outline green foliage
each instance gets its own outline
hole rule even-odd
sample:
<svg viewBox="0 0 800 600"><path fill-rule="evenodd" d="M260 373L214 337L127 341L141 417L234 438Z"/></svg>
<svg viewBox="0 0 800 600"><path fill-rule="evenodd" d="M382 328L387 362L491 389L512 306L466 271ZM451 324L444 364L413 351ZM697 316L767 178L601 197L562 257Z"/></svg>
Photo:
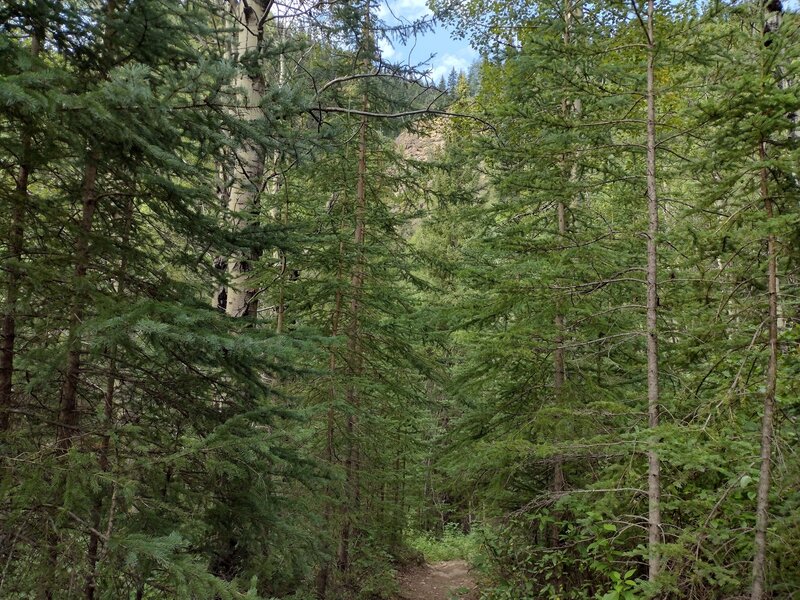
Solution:
<svg viewBox="0 0 800 600"><path fill-rule="evenodd" d="M472 528L468 533L464 533L459 525L454 523L449 523L444 526L442 535L436 536L429 532L423 531L409 532L408 537L409 546L423 555L426 561L430 563L460 559L465 560L473 564L479 564L481 560L481 554L482 534L480 528Z"/></svg>
<svg viewBox="0 0 800 600"><path fill-rule="evenodd" d="M789 242L797 212L789 199L798 194L788 167L797 157L782 76L794 70L795 14L785 14L782 32L768 47L743 21L762 19L757 6L728 11L661 4L657 6L658 176L662 210L659 286L662 426L651 432L645 423L644 282L644 105L644 48L638 17L619 4L584 5L566 20L563 3L495 4L478 1L433 3L435 8L488 55L477 97L469 102L496 130L455 123L444 155L460 154L460 169L481 174L481 187L455 172L448 184L472 204L440 208L418 236L422 248L448 248L429 276L452 295L434 300L452 332L446 341L453 411L430 475L445 508L482 514L495 585L487 593L497 598L712 598L745 594L749 587L759 446L758 433L766 364L766 260L763 241L769 231L779 238L781 286L794 287L796 266ZM655 442L661 463L664 571L655 583L647 583L647 467L644 450ZM782 513L792 502L779 489L793 481L794 451L778 464L772 498L774 526L784 529ZM778 557L783 540L770 536L773 593L794 577ZM778 214L766 220L758 189L760 167L767 167ZM793 337L794 293L781 289L782 339ZM779 386L792 385L793 353L784 344L780 359ZM555 384L555 348L564 347L566 380L560 389ZM782 419L779 447L789 448L794 435L793 421ZM756 152L760 138L768 140L766 162Z"/></svg>
<svg viewBox="0 0 800 600"><path fill-rule="evenodd" d="M396 571L415 561L469 560L485 574L487 599L715 599L748 593L759 482L759 430L769 352L765 239L777 239L779 294L777 421L769 515L769 594L793 599L799 586L800 540L798 272L797 14L784 13L781 28L762 36L763 7L656 3L657 172L662 224L658 248L661 425L647 426L645 320L645 102L647 50L638 5L436 0L431 6L483 53L467 74L450 73L447 98L425 88L417 69L380 60L380 43L424 29L425 23L386 29L374 3L333 3L288 27L268 18L256 46L237 56L234 39L238 25L223 2L13 2L0 5L0 449L0 597L382 599L397 597ZM661 464L662 574L648 582L647 451L655 447ZM246 319L225 315L209 298L242 282L233 275L238 261L260 309ZM447 120L377 119L360 113L403 113L447 104L461 116ZM396 150L399 132L445 146L435 157L409 159ZM252 147L266 170L261 180L243 182L240 158ZM236 85L244 73L265 81L257 109ZM258 197L245 211L227 205L234 180Z"/></svg>

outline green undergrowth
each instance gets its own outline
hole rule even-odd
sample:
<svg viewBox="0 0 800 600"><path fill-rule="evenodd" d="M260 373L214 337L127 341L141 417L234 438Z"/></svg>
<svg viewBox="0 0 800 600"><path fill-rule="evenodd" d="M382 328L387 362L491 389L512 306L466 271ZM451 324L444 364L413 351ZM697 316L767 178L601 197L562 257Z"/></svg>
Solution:
<svg viewBox="0 0 800 600"><path fill-rule="evenodd" d="M431 563L452 560L465 560L474 566L479 566L482 562L482 534L479 528L474 528L468 533L464 533L459 525L454 523L448 523L439 536L428 532L413 531L409 532L407 542L409 546L423 555L426 562Z"/></svg>

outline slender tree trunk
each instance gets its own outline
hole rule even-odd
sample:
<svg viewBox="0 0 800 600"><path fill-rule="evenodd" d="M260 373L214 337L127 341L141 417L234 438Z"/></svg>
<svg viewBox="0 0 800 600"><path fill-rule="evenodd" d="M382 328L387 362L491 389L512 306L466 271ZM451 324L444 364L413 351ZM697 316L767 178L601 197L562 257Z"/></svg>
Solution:
<svg viewBox="0 0 800 600"><path fill-rule="evenodd" d="M30 166L25 157L20 167L11 212L9 242L8 281L6 291L6 304L2 322L2 348L0 348L0 416L0 431L8 430L10 419L10 411L13 405L13 379L16 337L16 315L22 277L20 266L23 251L24 233L25 203L28 197L28 183ZM24 133L22 155L27 158L30 154L30 136Z"/></svg>
<svg viewBox="0 0 800 600"><path fill-rule="evenodd" d="M257 219L259 193L264 171L264 153L255 140L247 140L234 152L233 177L228 206L229 210L234 214L234 227L242 232ZM258 253L254 250L228 260L229 285L226 296L226 314L237 317L255 317L257 313L257 302L251 279L252 261L258 259ZM266 0L251 0L247 2L230 1L231 11L238 24L237 47L239 60L249 53L257 52L263 37L264 19L271 3ZM237 109L237 113L244 121L254 121L264 116L260 106L264 91L264 79L260 73L251 67L240 67L241 71L236 81L236 87L243 91L245 104Z"/></svg>
<svg viewBox="0 0 800 600"><path fill-rule="evenodd" d="M117 379L117 347L111 349L109 360L109 372L104 393L104 430L101 440L101 445L98 451L98 459L101 470L105 473L110 471L109 451L110 447L110 431L113 424L113 400ZM87 600L93 600L95 596L97 583L97 569L101 540L99 532L102 521L102 497L98 496L92 507L92 523L93 529L90 533L87 555L89 568L84 589Z"/></svg>
<svg viewBox="0 0 800 600"><path fill-rule="evenodd" d="M60 450L65 453L71 446L73 437L77 434L79 421L78 402L78 390L80 379L82 348L83 341L79 328L83 320L86 297L86 276L90 261L90 240L97 203L97 180L100 155L98 150L92 149L87 155L81 188L81 218L76 236L75 249L74 284L67 343L68 353L64 381L62 386L57 433L57 443ZM107 26L103 33L103 48L109 54L112 47L113 31ZM116 0L108 0L105 7L105 16L110 20L116 11Z"/></svg>
<svg viewBox="0 0 800 600"><path fill-rule="evenodd" d="M350 565L350 545L354 530L354 513L358 513L361 501L360 486L361 457L357 436L358 413L361 403L359 395L358 384L352 382L361 376L363 368L361 354L361 302L365 273L365 259L364 254L366 219L367 138L368 121L365 115L360 118L356 191L354 211L355 222L354 245L356 255L351 278L350 320L347 333L348 372L351 382L346 391L346 399L350 412L347 419L348 455L345 462L345 490L346 504L339 553L339 569L343 572L348 572ZM371 6L368 0L364 9L362 58L364 67L369 68L374 54L370 17ZM369 99L365 91L362 101L362 109L366 112L369 108Z"/></svg>
<svg viewBox="0 0 800 600"><path fill-rule="evenodd" d="M285 249L279 252L279 294L277 307L276 324L276 333L281 335L285 326L285 319L286 307L285 294L288 277L288 259ZM286 205L282 209L279 207L278 220L283 226L288 226L289 218L289 203L287 199ZM278 190L278 185L276 182L276 194Z"/></svg>
<svg viewBox="0 0 800 600"><path fill-rule="evenodd" d="M230 187L228 179L228 175L232 162L229 158L229 151L225 151L222 158L217 166L216 179L216 194L219 202L218 207L221 209L227 208L230 201ZM227 305L227 297L228 289L224 282L219 282L212 293L211 306L221 312L225 312ZM215 270L219 271L221 276L227 272L227 261L224 256L216 255L213 261L213 266Z"/></svg>
<svg viewBox="0 0 800 600"><path fill-rule="evenodd" d="M332 347L329 357L329 369L331 380L329 394L329 405L326 420L326 436L325 457L327 464L333 466L335 457L334 448L335 414L334 406L337 394L335 382L335 373L337 366L336 354ZM339 324L341 316L343 299L341 288L342 271L344 258L344 242L339 243L339 260L337 270L337 289L335 295L334 306L331 316L331 337L336 337L339 332ZM316 579L316 597L320 600L325 600L330 577L331 565L327 562L319 568ZM331 500L327 500L325 507L325 518L326 522L333 518L334 508ZM332 490L328 485L328 497L332 497Z"/></svg>
<svg viewBox="0 0 800 600"><path fill-rule="evenodd" d="M556 331L554 361L554 396L556 403L561 400L566 379L564 349L564 335L565 319L562 300L558 298L555 319L555 327ZM563 457L559 454L554 457L552 487L556 502L565 486L565 482L563 470ZM566 237L567 230L564 203L560 200L557 205L557 211L559 235L562 245ZM555 521L550 527L550 546L554 548L558 546L560 530L559 524ZM561 588L560 573L556 577L558 587ZM560 515L555 515L556 520L560 519Z"/></svg>
<svg viewBox="0 0 800 600"><path fill-rule="evenodd" d="M94 219L98 203L98 175L101 156L99 148L90 148L86 156L80 192L81 210L74 243L74 263L67 338L67 357L60 397L59 410L56 431L56 444L59 453L66 454L72 446L74 438L80 434L80 415L78 403L78 394L81 381L83 346L83 336L81 328L89 298L86 278L91 260L91 241ZM103 46L106 56L111 56L113 33L109 24L116 11L116 0L108 0L104 10L107 23L103 33ZM58 560L58 532L55 528L48 542L51 571L55 574ZM62 506L66 501L66 482L62 482L57 490ZM52 582L47 582L44 594L49 598L57 591L53 589Z"/></svg>
<svg viewBox="0 0 800 600"><path fill-rule="evenodd" d="M279 294L277 306L276 323L276 333L280 335L284 330L286 306L285 297L285 293L287 281L288 259L285 249L278 252L279 264ZM274 180L274 192L276 199L281 189L281 174L279 170L280 152L275 151L273 172ZM278 200L277 211L277 217L276 221L282 225L287 226L289 221L289 201L288 196L284 207ZM285 57L282 53L279 59L279 80L278 82L281 87L285 84L286 62ZM281 29L281 36L283 42L285 32Z"/></svg>
<svg viewBox="0 0 800 600"><path fill-rule="evenodd" d="M565 318L563 300L558 297L554 322L556 333L554 359L554 394L556 401L561 401L566 378L564 340ZM563 469L563 458L560 454L554 457L552 491L557 497L565 488L565 481ZM564 0L564 16L565 26L563 37L565 52L569 52L569 47L572 42L573 5L571 0ZM565 245L568 231L566 213L567 205L560 199L556 206L558 231L561 245ZM580 102L564 99L561 104L565 119L569 119L570 115L579 113ZM558 523L554 523L550 530L550 543L552 547L558 547L560 530ZM569 183L574 184L577 178L577 164L569 165ZM563 157L563 167L566 172L569 159L566 153ZM561 588L561 576L559 572L556 578L558 587ZM560 519L562 515L556 515L556 520Z"/></svg>
<svg viewBox="0 0 800 600"><path fill-rule="evenodd" d="M780 312L778 290L777 255L776 237L774 233L769 233L767 239L768 263L768 317L769 353L761 430L760 469L757 496L754 558L752 568L752 577L751 600L761 600L766 597L766 585L767 533L769 517L769 496L771 480L771 460L774 430L774 419L778 361L778 338L780 322ZM766 165L767 155L767 140L761 139L759 145L759 158L762 163L760 171L760 194L767 218L772 220L774 212L774 205L769 189L769 172ZM765 1L764 5L765 11L764 36L763 44L767 48L772 41L767 37L779 31L782 19L782 6L780 1Z"/></svg>
<svg viewBox="0 0 800 600"><path fill-rule="evenodd" d="M114 423L114 397L118 380L117 367L118 348L116 344L112 344L109 353L109 359L108 374L103 398L104 420L100 446L98 450L98 462L102 473L108 473L111 469L109 454L112 428ZM98 495L95 501L92 511L93 530L90 534L90 538L87 552L89 567L85 588L85 595L88 600L93 600L96 592L97 568L101 539L99 533L102 520L102 496ZM133 218L134 202L130 198L125 209L122 239L123 254L121 259L117 285L117 295L121 297L124 293L127 274L128 261L127 254L123 251L129 242ZM109 524L113 517L109 515Z"/></svg>
<svg viewBox="0 0 800 600"><path fill-rule="evenodd" d="M355 211L355 230L354 237L356 257L351 283L351 299L350 308L351 318L348 330L348 341L349 373L352 378L358 378L362 371L360 335L360 317L361 297L364 280L364 252L366 205L366 186L367 118L362 115L359 134L358 170ZM347 390L347 401L350 411L347 421L347 433L349 440L349 450L345 465L346 489L348 500L342 534L339 557L339 569L345 572L349 569L350 540L353 532L353 511L358 509L360 502L360 453L356 439L357 421L356 413L361 405L357 386L351 384ZM365 111L367 102L365 97Z"/></svg>
<svg viewBox="0 0 800 600"><path fill-rule="evenodd" d="M66 454L72 446L74 437L79 433L78 391L80 379L83 337L79 329L84 317L84 308L86 304L86 277L90 260L90 239L94 215L97 203L97 181L99 157L97 151L91 151L86 160L81 189L81 218L76 235L72 298L71 302L67 342L68 353L62 388L56 432L56 445L59 453ZM55 574L58 561L58 532L54 529L48 539L51 573ZM53 581L46 581L42 594L48 599L53 597ZM66 492L63 483L57 492L62 503Z"/></svg>
<svg viewBox="0 0 800 600"><path fill-rule="evenodd" d="M90 259L90 239L94 216L97 205L97 181L99 154L93 150L87 158L81 190L82 211L75 244L74 285L73 297L70 312L67 362L61 394L57 436L59 448L64 452L68 450L78 430L79 419L78 404L78 392L80 377L82 350L82 336L79 329L83 320L86 301L85 281Z"/></svg>
<svg viewBox="0 0 800 600"><path fill-rule="evenodd" d="M565 317L561 300L558 298L555 319L555 327L556 331L554 361L554 391L557 398L561 395L566 379L564 349L564 337ZM557 205L558 230L562 245L567 235L566 217L565 214L566 210L564 202L559 201Z"/></svg>
<svg viewBox="0 0 800 600"><path fill-rule="evenodd" d="M658 322L657 239L659 231L659 212L656 183L656 115L655 80L654 0L648 0L647 19L647 87L646 92L647 114L647 155L646 176L649 223L647 241L647 359L648 423L652 436L659 425L659 377ZM655 445L655 440L651 440L648 452L648 520L649 580L654 582L660 571L660 559L658 546L661 540L661 502L660 461Z"/></svg>
<svg viewBox="0 0 800 600"><path fill-rule="evenodd" d="M32 160L32 134L27 125L21 136L21 162L16 181L15 192L12 198L7 264L8 280L6 291L6 302L2 320L2 343L0 347L0 431L8 430L10 419L10 411L13 406L13 379L16 338L17 305L20 297L20 288L23 276L21 267L24 245L25 211L30 201L29 192L29 178L33 169ZM34 60L39 56L44 31L43 26L35 25L31 38L30 52Z"/></svg>
<svg viewBox="0 0 800 600"><path fill-rule="evenodd" d="M231 183L233 175L233 167L235 160L234 154L231 147L226 147L221 150L221 155L216 165L215 182L215 191L218 203L217 208L223 211L230 205ZM211 306L224 313L227 307L227 299L228 287L224 277L228 268L228 261L226 257L221 255L216 255L212 263L215 270L219 272L220 279L212 293ZM235 54L233 36L224 36L223 41L223 46L222 56L225 61L232 61ZM231 0L219 0L221 9ZM223 20L223 27L227 27L227 22ZM231 13L234 6L230 5ZM238 36L236 42L238 47Z"/></svg>
<svg viewBox="0 0 800 600"><path fill-rule="evenodd" d="M336 397L336 391L334 375L337 367L337 360L336 353L331 349L329 360L329 370L331 375L330 398L330 404L327 415L326 444L326 460L332 465L334 458L334 418L335 416L333 407ZM343 262L344 258L344 243L340 241L339 248L339 261L337 275L337 289L335 294L334 307L331 317L331 337L336 337L339 333L339 325L342 311L343 295L340 285L341 283Z"/></svg>
<svg viewBox="0 0 800 600"><path fill-rule="evenodd" d="M755 540L755 552L753 562L751 600L761 600L765 597L766 583L767 531L768 526L772 444L774 431L774 418L778 360L778 301L777 252L775 235L771 233L767 237L768 253L768 279L769 313L768 317L769 353L761 432L760 468L757 498ZM760 192L768 219L773 218L773 202L769 194L767 167L762 167L760 171ZM766 143L762 141L759 148L759 154L762 161L766 161Z"/></svg>

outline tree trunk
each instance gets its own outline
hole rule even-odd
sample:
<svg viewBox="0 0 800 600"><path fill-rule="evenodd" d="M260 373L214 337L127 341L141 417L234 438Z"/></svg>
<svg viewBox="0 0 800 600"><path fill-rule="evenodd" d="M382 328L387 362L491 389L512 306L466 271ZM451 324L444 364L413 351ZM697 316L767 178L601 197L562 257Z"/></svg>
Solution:
<svg viewBox="0 0 800 600"><path fill-rule="evenodd" d="M26 205L30 203L29 194L29 180L32 169L32 135L29 127L25 127L21 137L21 160L11 207L7 265L8 279L6 291L6 303L2 321L2 344L0 348L0 431L8 430L10 419L10 411L13 406L13 379L16 337L16 316L22 278L21 263L23 254ZM34 60L39 55L41 48L41 40L44 34L44 26L35 25L31 38L30 52Z"/></svg>
<svg viewBox="0 0 800 600"><path fill-rule="evenodd" d="M654 73L655 47L653 22L654 16L654 0L648 0L647 19L647 88L646 92L647 114L647 154L646 177L649 220L647 242L647 377L648 399L648 424L653 436L659 425L659 367L658 334L657 241L659 229L659 211L656 184L656 118ZM658 546L661 540L660 473L660 463L654 439L651 439L648 451L648 521L649 581L654 581L660 572L660 559Z"/></svg>
<svg viewBox="0 0 800 600"><path fill-rule="evenodd" d="M767 238L768 250L768 279L769 311L768 320L769 342L769 354L761 433L760 469L757 498L755 538L755 551L753 563L751 600L763 600L766 587L766 572L767 536L772 447L778 360L778 304L777 275L777 255L775 234L770 233ZM768 182L768 171L766 167L760 169L760 192L768 219L773 217L773 203L769 195ZM763 140L758 151L762 161L766 160L766 145Z"/></svg>
<svg viewBox="0 0 800 600"><path fill-rule="evenodd" d="M117 345L113 344L109 351L109 369L103 398L104 420L100 446L98 450L98 463L102 472L107 473L111 470L109 456L111 436L111 431L114 421L114 397L118 380L117 371L117 362L118 350ZM94 600L96 589L97 569L101 539L99 533L102 520L102 496L98 495L92 509L92 516L93 530L90 534L88 549L88 558L89 568L85 588L85 595L88 600ZM130 198L125 209L125 218L122 235L122 250L128 245L133 218L134 202ZM116 292L119 297L124 294L128 263L127 254L123 253L120 263L120 267ZM109 515L109 524L113 517Z"/></svg>
<svg viewBox="0 0 800 600"><path fill-rule="evenodd" d="M30 154L30 136L23 133L23 162L20 167L11 212L8 252L9 257L7 269L8 277L6 292L6 304L2 324L2 347L0 351L0 419L0 432L9 429L10 414L13 404L13 377L16 339L16 314L22 276L20 265L23 250L24 234L25 203L28 197L28 183L30 168L27 158Z"/></svg>
<svg viewBox="0 0 800 600"><path fill-rule="evenodd" d="M276 310L276 332L279 336L283 332L285 325L286 302L285 298L288 275L288 258L285 250L278 250L279 266L279 295ZM281 187L281 173L279 167L281 156L280 152L276 151L273 163L274 167L272 175L274 179L273 192L277 200ZM276 222L288 227L289 219L289 198L287 195L284 207L279 200L276 208ZM279 59L279 84L282 88L285 82L286 64L285 57L282 53ZM281 41L285 42L285 32L281 29Z"/></svg>
<svg viewBox="0 0 800 600"><path fill-rule="evenodd" d="M222 158L217 166L216 177L216 194L218 201L218 207L221 209L227 208L230 201L230 188L228 180L228 175L231 163L229 152L225 151ZM217 284L213 292L211 302L212 307L222 312L226 312L228 288L224 281ZM227 271L227 261L224 256L216 255L213 261L213 266L215 270L219 272L221 280Z"/></svg>
<svg viewBox="0 0 800 600"><path fill-rule="evenodd" d="M761 600L765 597L766 585L767 533L769 517L769 499L771 472L771 459L774 428L774 417L777 380L778 357L779 309L776 238L774 233L769 233L767 239L768 263L768 317L769 353L761 430L760 469L757 496L755 538L755 547L752 572L751 600ZM774 212L773 201L769 192L769 172L766 165L767 155L766 139L762 139L759 144L759 158L762 163L760 171L760 194L767 218L771 220ZM765 37L777 32L781 26L782 3L773 1L765 3L764 46L769 46L772 41Z"/></svg>
<svg viewBox="0 0 800 600"><path fill-rule="evenodd" d="M278 251L279 265L279 293L276 313L276 333L280 335L284 330L285 324L286 302L285 298L287 281L289 280L288 273L288 258L285 250ZM289 203L287 198L286 206L278 208L277 220L281 225L288 226L289 218ZM276 182L276 195L279 190L279 184Z"/></svg>
<svg viewBox="0 0 800 600"><path fill-rule="evenodd" d="M336 353L332 347L329 358L329 370L331 379L329 400L330 404L327 411L325 458L328 465L333 465L335 456L334 449L335 412L334 407L336 400L335 372L337 367ZM343 298L341 288L341 284L344 255L344 242L339 243L339 261L337 271L337 289L335 295L334 306L331 317L331 337L335 338L339 332L339 324L341 316ZM319 569L316 579L316 597L320 600L325 600L330 577L331 567L330 563L326 561ZM325 519L327 523L332 520L334 512L332 501L328 500L325 506ZM328 489L328 497L332 497L332 491L329 484Z"/></svg>
<svg viewBox="0 0 800 600"><path fill-rule="evenodd" d="M61 394L57 439L60 451L67 452L78 429L79 417L77 401L80 376L82 349L82 336L79 329L83 319L86 302L85 280L90 260L90 250L89 245L93 221L97 203L97 179L99 155L93 150L87 158L81 190L82 210L75 245L74 286L69 325L67 362Z"/></svg>
<svg viewBox="0 0 800 600"><path fill-rule="evenodd" d="M354 246L356 255L351 278L350 320L347 333L348 375L351 381L361 376L363 367L361 356L362 350L360 340L361 330L360 316L361 302L365 273L365 259L364 254L366 218L367 138L368 121L366 115L360 117L355 212ZM347 420L348 454L345 463L345 490L346 504L339 553L339 569L343 572L348 572L350 565L350 544L354 530L353 513L358 511L361 502L360 487L361 456L357 439L357 413L361 405L357 383L351 383L346 390L346 399L350 413ZM365 68L370 68L374 52L370 18L371 5L368 0L364 8L362 60ZM369 108L369 99L365 91L362 101L362 109L366 112Z"/></svg>
<svg viewBox="0 0 800 600"><path fill-rule="evenodd" d="M350 377L357 378L361 375L362 369L360 335L360 316L361 296L364 280L364 252L366 205L366 187L367 117L361 116L359 135L358 168L355 213L355 231L354 236L356 259L351 280L351 299L350 308L351 318L348 330L348 368ZM360 484L359 480L360 462L360 454L356 440L357 418L356 413L360 406L359 392L355 385L350 385L347 390L347 402L351 411L347 421L347 433L349 440L349 450L345 465L346 481L346 492L348 500L342 534L339 557L339 569L346 572L349 568L349 548L353 527L351 507L357 509L360 502ZM364 103L366 111L367 103L366 97Z"/></svg>
<svg viewBox="0 0 800 600"><path fill-rule="evenodd" d="M264 171L264 153L255 140L247 140L234 152L233 176L228 207L234 216L234 227L242 232L257 219L259 194ZM255 317L257 313L257 302L250 275L253 260L258 259L258 251L252 250L230 259L227 266L229 281L226 296L226 314L236 317ZM250 0L250 2L230 2L231 11L238 24L237 41L238 57L240 61L248 54L257 52L263 37L264 19L272 2L262 0ZM240 67L241 71L236 80L236 86L244 93L244 105L237 108L237 115L246 121L255 121L263 116L260 106L264 91L264 79L259 70L249 65Z"/></svg>
<svg viewBox="0 0 800 600"><path fill-rule="evenodd" d="M561 395L566 378L565 367L564 350L563 345L564 341L564 337L565 318L561 299L559 298L557 302L555 321L556 336L555 341L554 364L554 390L556 398ZM557 205L558 231L559 230L560 243L563 244L566 237L567 230L565 213L566 209L563 202L559 201Z"/></svg>
<svg viewBox="0 0 800 600"><path fill-rule="evenodd" d="M566 379L564 343L565 317L562 298L557 298L556 312L554 323L556 332L554 358L554 397L557 402L561 400ZM563 459L562 455L555 455L554 460L552 490L557 500L566 485L563 469ZM569 52L574 14L574 8L571 0L564 0L564 16L565 26L563 37L565 52ZM568 231L566 213L567 207L563 201L559 200L556 207L559 238L559 244L565 246ZM565 98L562 102L562 109L565 119L569 119L571 114L580 114L580 101L570 101ZM569 165L569 157L565 154L562 158L564 172L569 171L568 182L573 185L577 178L577 164ZM557 547L559 542L560 528L557 522L550 527L550 543L552 547ZM561 586L560 573L556 578L559 590ZM563 515L555 515L556 520L560 520Z"/></svg>
<svg viewBox="0 0 800 600"><path fill-rule="evenodd" d="M563 342L564 318L562 302L559 297L557 301L556 313L554 321L556 332L554 360L554 389L556 397L560 396L566 378ZM566 216L566 207L564 201L560 200L557 203L557 221L560 244L564 244L567 231ZM566 53L571 40L571 33L572 13L571 0L565 0L564 11L565 28L563 38ZM565 119L568 119L571 111L570 102L564 98L562 102L562 110ZM566 154L561 157L565 171L568 160ZM569 181L572 182L574 171L570 169Z"/></svg>

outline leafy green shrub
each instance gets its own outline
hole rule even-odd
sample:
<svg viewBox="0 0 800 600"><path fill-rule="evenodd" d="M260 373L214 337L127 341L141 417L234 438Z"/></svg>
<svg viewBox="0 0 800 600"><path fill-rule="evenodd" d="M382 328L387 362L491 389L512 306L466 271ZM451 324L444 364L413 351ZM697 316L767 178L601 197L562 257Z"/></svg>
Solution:
<svg viewBox="0 0 800 600"><path fill-rule="evenodd" d="M460 526L454 523L447 523L444 528L442 535L437 537L428 532L412 532L408 538L409 546L422 554L427 562L436 562L462 559L474 564L480 561L481 554L482 536L480 529L474 528L467 534L463 533Z"/></svg>

